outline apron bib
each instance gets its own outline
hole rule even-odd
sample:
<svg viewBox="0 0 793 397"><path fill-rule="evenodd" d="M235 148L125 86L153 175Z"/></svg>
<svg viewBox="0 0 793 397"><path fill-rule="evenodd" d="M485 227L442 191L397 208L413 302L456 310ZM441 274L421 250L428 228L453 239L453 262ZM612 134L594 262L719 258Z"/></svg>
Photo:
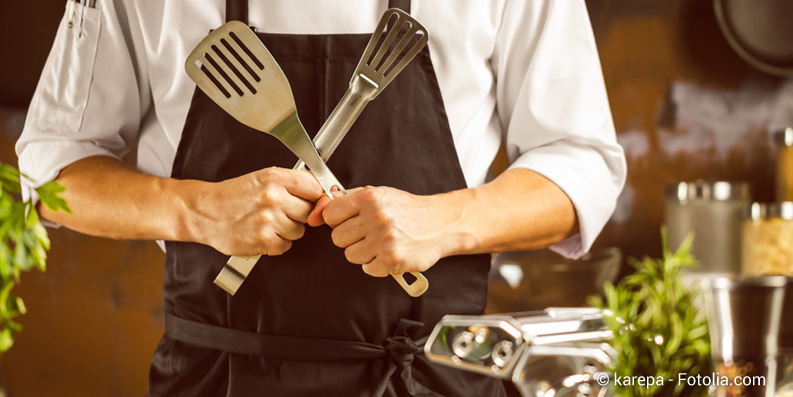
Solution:
<svg viewBox="0 0 793 397"><path fill-rule="evenodd" d="M261 258L234 297L212 284L228 257L207 246L195 243L167 242L164 289L166 332L156 350L150 370L150 395L209 396L457 396L498 396L504 393L499 380L429 363L422 353L422 345L436 323L446 314L481 314L485 307L490 255L457 256L443 259L424 273L431 287L421 298L410 298L392 278L373 278L345 260L344 251L332 244L329 226L306 228L306 233L285 255ZM426 46L389 86L368 105L327 164L345 187L386 185L424 196L466 188L429 53ZM197 89L189 110L172 171L172 178L221 181L271 166L291 168L298 159L276 139L238 123ZM299 117L312 137L347 90L348 82L371 35L365 34L297 35L257 34L287 75L293 90ZM227 19L247 21L247 0L228 0ZM389 1L389 5L410 12L409 1Z"/></svg>

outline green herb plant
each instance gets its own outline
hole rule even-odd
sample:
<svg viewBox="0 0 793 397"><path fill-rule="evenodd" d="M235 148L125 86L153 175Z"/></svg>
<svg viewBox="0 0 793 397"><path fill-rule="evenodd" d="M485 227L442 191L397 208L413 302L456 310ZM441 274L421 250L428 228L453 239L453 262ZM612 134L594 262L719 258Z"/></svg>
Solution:
<svg viewBox="0 0 793 397"><path fill-rule="evenodd" d="M21 191L20 180L25 177L14 167L0 163L0 183L2 187L0 194L0 355L13 345L15 335L22 330L22 326L13 319L26 312L22 299L12 293L12 289L19 281L21 272L33 269L45 271L46 256L50 243L46 230L42 225L32 203L19 199ZM41 202L53 211L60 209L71 212L65 201L58 196L65 188L53 181L35 189Z"/></svg>
<svg viewBox="0 0 793 397"><path fill-rule="evenodd" d="M590 304L603 310L606 324L614 334L611 345L616 352L616 359L610 368L614 377L610 386L616 395L628 397L653 396L706 396L708 389L699 382L679 382L681 374L685 377L708 376L712 374L709 337L706 318L700 314L696 304L696 293L686 288L681 281L681 270L698 264L690 252L694 236L690 233L674 254L669 250L666 229L662 229L663 258L659 259L645 257L640 261L632 258L628 261L636 268L636 272L619 281L616 287L610 283L605 284L605 301L599 297L590 297ZM639 382L640 377L646 381Z"/></svg>

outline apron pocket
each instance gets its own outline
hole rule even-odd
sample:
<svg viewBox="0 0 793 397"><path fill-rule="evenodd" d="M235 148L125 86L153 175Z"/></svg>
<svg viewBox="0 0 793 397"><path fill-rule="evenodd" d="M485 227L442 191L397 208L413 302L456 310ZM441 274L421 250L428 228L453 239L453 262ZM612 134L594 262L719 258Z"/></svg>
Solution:
<svg viewBox="0 0 793 397"><path fill-rule="evenodd" d="M87 7L77 3L72 13L70 1L67 1L65 14L59 26L52 50L39 82L41 92L36 103L32 105L31 113L35 118L54 124L62 131L77 132L81 126L90 89L101 27L101 13L99 9ZM67 26L71 18L72 26Z"/></svg>

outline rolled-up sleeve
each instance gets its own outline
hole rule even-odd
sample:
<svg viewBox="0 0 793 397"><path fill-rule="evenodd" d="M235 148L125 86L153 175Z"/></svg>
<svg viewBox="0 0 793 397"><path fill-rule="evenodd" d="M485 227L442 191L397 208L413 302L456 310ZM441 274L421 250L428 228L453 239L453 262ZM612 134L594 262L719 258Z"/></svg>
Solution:
<svg viewBox="0 0 793 397"><path fill-rule="evenodd" d="M72 14L68 4L29 108L23 131L16 145L20 170L30 179L23 181L23 194L36 200L34 188L56 178L63 168L80 159L97 155L122 157L137 138L143 105L141 98L148 98L145 85L138 82L146 80L143 62L135 62L130 30L127 23L119 20L112 2L98 2L97 8L78 9ZM71 27L67 26L71 14L74 22Z"/></svg>
<svg viewBox="0 0 793 397"><path fill-rule="evenodd" d="M584 0L544 1L508 1L497 38L492 64L497 80L497 112L504 130L507 152L511 162L510 168L527 168L539 173L555 183L567 194L574 206L579 220L580 233L550 248L566 257L577 257L588 251L612 214L626 178L626 168L623 150L617 142L596 46Z"/></svg>

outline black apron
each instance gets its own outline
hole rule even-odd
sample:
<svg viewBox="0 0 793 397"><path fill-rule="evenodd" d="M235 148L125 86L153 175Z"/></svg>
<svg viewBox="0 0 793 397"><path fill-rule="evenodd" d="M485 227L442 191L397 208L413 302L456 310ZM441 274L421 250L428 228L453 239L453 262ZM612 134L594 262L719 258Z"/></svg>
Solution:
<svg viewBox="0 0 793 397"><path fill-rule="evenodd" d="M262 258L233 297L212 283L228 258L207 245L167 241L164 287L166 331L151 361L149 395L210 396L439 396L499 396L505 394L499 380L429 363L421 349L426 337L444 314L481 314L485 308L489 255L446 257L424 273L431 287L421 298L410 298L391 277L373 278L346 261L343 250L332 244L329 227L309 228L285 255ZM424 196L466 188L429 53L426 47L390 86L368 105L328 164L344 186L386 185ZM172 178L221 181L272 166L291 168L298 159L276 139L239 123L196 89L173 166ZM283 69L292 87L300 119L310 134L315 134L345 92L351 76L371 35L365 34L299 35L257 34ZM247 21L247 0L228 0L227 19ZM409 1L389 1L389 5L410 12Z"/></svg>

